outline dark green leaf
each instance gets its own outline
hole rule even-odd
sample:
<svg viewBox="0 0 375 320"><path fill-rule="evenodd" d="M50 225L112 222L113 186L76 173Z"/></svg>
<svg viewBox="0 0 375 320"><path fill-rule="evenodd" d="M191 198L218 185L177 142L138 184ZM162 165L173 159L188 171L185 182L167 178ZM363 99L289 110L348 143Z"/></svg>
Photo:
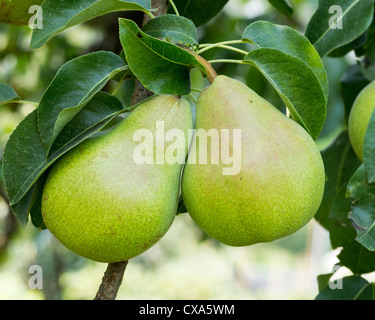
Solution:
<svg viewBox="0 0 375 320"><path fill-rule="evenodd" d="M312 69L299 59L275 49L265 48L260 48L252 51L244 58L244 61L256 67L268 79L290 111L294 119L306 129L314 139L317 139L325 122L326 114L326 102L323 90L317 78Z"/></svg>
<svg viewBox="0 0 375 320"><path fill-rule="evenodd" d="M323 89L325 96L327 102L328 100L328 94L329 88L328 83L327 74L322 61L319 55L307 38L295 30L287 26L278 25L265 21L258 21L249 25L245 30L242 37L242 40L251 42L253 44L258 48L270 48L279 50L287 54L297 58L306 63L312 70L318 79L320 84Z"/></svg>
<svg viewBox="0 0 375 320"><path fill-rule="evenodd" d="M338 257L338 258L342 265L350 269L353 273L357 275L369 273L375 271L375 252L370 251L363 246L355 240L355 232L353 226L342 228L343 233L353 234L352 240L343 247Z"/></svg>
<svg viewBox="0 0 375 320"><path fill-rule="evenodd" d="M367 180L367 175L365 165L361 165L349 182L348 187L348 195L354 199L350 216L350 218L357 232L357 241L369 250L371 251L375 251L375 184L369 184Z"/></svg>
<svg viewBox="0 0 375 320"><path fill-rule="evenodd" d="M375 271L375 252L371 252L356 241L356 232L349 218L352 203L352 199L345 197L346 188L345 184L336 195L332 207L330 214L330 218L340 222L335 224L329 229L330 233L331 244L334 249L341 248L338 258L342 266L349 268L354 274L359 275Z"/></svg>
<svg viewBox="0 0 375 320"><path fill-rule="evenodd" d="M0 105L2 105L10 102L15 100L19 100L19 96L18 95L14 90L14 89L6 85L2 84L0 84Z"/></svg>
<svg viewBox="0 0 375 320"><path fill-rule="evenodd" d="M177 8L178 8L179 14L193 21L196 26L199 26L206 23L218 14L224 7L229 0L214 0L216 1L208 0L173 0ZM175 13L171 5L168 12L169 13Z"/></svg>
<svg viewBox="0 0 375 320"><path fill-rule="evenodd" d="M31 48L39 48L50 39L59 33L69 28L94 18L111 12L133 10L149 12L151 5L151 0L129 0L125 1L119 0L82 0L78 1L74 0L47 0L42 4L43 14L43 29L34 29L31 41Z"/></svg>
<svg viewBox="0 0 375 320"><path fill-rule="evenodd" d="M341 85L341 93L345 108L346 123L347 123L350 113L352 107L356 98L362 90L364 88L369 84L369 80L364 77L358 64L353 64L355 65L350 66L340 81Z"/></svg>
<svg viewBox="0 0 375 320"><path fill-rule="evenodd" d="M41 141L47 154L48 154L52 144L65 125L85 106L95 94L103 88L110 78L124 69L124 64L122 59L113 53L109 52L101 51L82 56L74 59L63 65L44 94L40 102L37 113L37 122L40 135Z"/></svg>
<svg viewBox="0 0 375 320"><path fill-rule="evenodd" d="M0 189L4 188L4 181L3 174L2 165L2 161L0 157Z"/></svg>
<svg viewBox="0 0 375 320"><path fill-rule="evenodd" d="M364 52L363 54L367 56L365 57L371 61L375 61L375 20L373 20L373 21L366 33L366 42L364 46Z"/></svg>
<svg viewBox="0 0 375 320"><path fill-rule="evenodd" d="M146 33L151 36L157 38L162 38L167 39L175 43L179 43L191 45L194 44L198 44L198 35L197 30L193 22L190 20L181 16L171 15L164 15L151 20L141 29Z"/></svg>
<svg viewBox="0 0 375 320"><path fill-rule="evenodd" d="M364 162L366 168L367 174L367 179L370 184L375 183L375 108L370 119L370 121L366 131L363 150Z"/></svg>
<svg viewBox="0 0 375 320"><path fill-rule="evenodd" d="M13 205L10 205L12 211L15 216L21 224L24 228L28 222L28 218L30 206L32 202L33 194L34 194L35 186L33 185L26 193L22 199L17 203Z"/></svg>
<svg viewBox="0 0 375 320"><path fill-rule="evenodd" d="M363 75L366 79L370 81L374 81L375 79L375 62L371 61L370 60L366 58L367 59L358 60L357 62L360 68Z"/></svg>
<svg viewBox="0 0 375 320"><path fill-rule="evenodd" d="M124 49L129 66L133 73L147 89L158 94L164 94L185 95L190 93L190 68L197 67L205 74L205 69L197 60L193 54L173 44L165 42L150 36L138 28L138 27L133 21L126 19L120 19L120 39Z"/></svg>
<svg viewBox="0 0 375 320"><path fill-rule="evenodd" d="M322 156L324 163L327 180L322 203L315 217L323 227L330 231L337 226L337 222L331 218L331 213L334 201L346 201L346 199L338 198L337 197L341 189L345 188L349 180L361 163L352 148L347 131L343 131L338 137L332 145L322 152ZM337 217L337 213L333 215Z"/></svg>
<svg viewBox="0 0 375 320"><path fill-rule="evenodd" d="M334 219L338 221L342 224L346 224L351 220L348 220L348 216L351 209L352 200L351 199L346 197L346 185L343 185L337 192L333 200L331 210L329 214L329 219ZM347 168L342 168L343 171Z"/></svg>
<svg viewBox="0 0 375 320"><path fill-rule="evenodd" d="M41 205L42 207L42 200L43 190L44 184L48 175L49 170L46 170L40 178L36 181L31 202L28 208L30 212L30 216L32 223L37 229L42 230L47 229L46 225L44 224L44 220L42 214ZM27 213L26 209L24 213Z"/></svg>
<svg viewBox="0 0 375 320"><path fill-rule="evenodd" d="M316 299L317 300L372 300L373 294L372 289L372 285L368 281L361 277L357 276L351 276L341 279L337 280L337 282L341 281L341 289L338 283L338 287L332 289L328 286L320 292Z"/></svg>
<svg viewBox="0 0 375 320"><path fill-rule="evenodd" d="M317 50L320 56L325 56L333 50L351 42L365 32L370 25L373 19L374 9L374 0L342 0L338 2L337 0L320 0L318 9L310 20L305 33L307 37Z"/></svg>
<svg viewBox="0 0 375 320"><path fill-rule="evenodd" d="M357 50L365 45L366 41L366 37L367 33L366 32L351 42L332 51L327 55L330 57L335 57L335 58L344 56L353 50Z"/></svg>
<svg viewBox="0 0 375 320"><path fill-rule="evenodd" d="M181 197L179 202L176 215L180 215L181 214L187 213L187 210L182 198L183 197Z"/></svg>
<svg viewBox="0 0 375 320"><path fill-rule="evenodd" d="M71 123L62 130L53 147L50 149L54 151L47 159L44 148L38 134L37 123L37 109L23 120L12 134L6 146L4 153L3 164L4 178L9 198L13 211L22 224L26 225L28 210L31 202L33 186L45 171L62 155L74 147L100 130L123 110L120 101L115 97L99 91L94 97L77 116L73 119Z"/></svg>
<svg viewBox="0 0 375 320"><path fill-rule="evenodd" d="M269 3L274 7L280 12L285 15L289 18L291 19L293 15L294 11L288 0L269 0Z"/></svg>
<svg viewBox="0 0 375 320"><path fill-rule="evenodd" d="M328 273L330 274L326 274L318 275L317 279L318 283L319 292L320 292L328 286L330 278L333 276L333 273Z"/></svg>

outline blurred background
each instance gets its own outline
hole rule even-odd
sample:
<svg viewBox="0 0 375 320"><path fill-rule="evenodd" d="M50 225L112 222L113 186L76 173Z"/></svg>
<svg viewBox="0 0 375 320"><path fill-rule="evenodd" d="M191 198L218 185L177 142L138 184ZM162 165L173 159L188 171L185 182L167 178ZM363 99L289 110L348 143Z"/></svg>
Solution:
<svg viewBox="0 0 375 320"><path fill-rule="evenodd" d="M337 251L331 250L328 233L314 221L295 234L271 243L241 248L234 248L223 245L206 236L194 223L187 213L177 216L170 230L160 242L148 251L130 261L117 299L314 299L318 292L317 275L331 272L336 260ZM47 231L37 231L30 222L26 228L22 228L9 211L5 193L0 179L0 299L93 299L100 284L107 265L94 262L78 256L66 249ZM38 102L59 68L68 60L87 53L99 50L107 50L120 53L121 47L118 37L118 16L127 17L141 23L143 14L133 13L109 14L73 28L56 37L39 49L32 51L29 47L31 32L29 28L0 25L0 83L12 86L23 100ZM303 33L307 23L317 7L317 0L290 0L295 11L293 20L284 17L265 0L230 0L222 13L199 29L200 43L212 43L240 39L245 27L255 20L266 20L291 26ZM343 58L324 58L330 82L330 96L327 121L318 142L321 149L327 147L342 129L344 122L344 107L341 99L340 80L348 66L355 63L355 57L349 54ZM230 64L214 64L215 71L241 80L280 109L284 106L278 95L257 70L249 66ZM20 121L36 107L32 104L8 104L0 107L0 159L7 139ZM39 265L43 271L43 290L30 289L29 281L33 273L28 273L32 265ZM215 48L203 54L206 59L239 59L238 53ZM117 94L125 106L129 105L134 87L134 81L126 80ZM198 71L194 70L192 76L193 88L202 88L207 84ZM341 277L347 270L341 269L337 277Z"/></svg>

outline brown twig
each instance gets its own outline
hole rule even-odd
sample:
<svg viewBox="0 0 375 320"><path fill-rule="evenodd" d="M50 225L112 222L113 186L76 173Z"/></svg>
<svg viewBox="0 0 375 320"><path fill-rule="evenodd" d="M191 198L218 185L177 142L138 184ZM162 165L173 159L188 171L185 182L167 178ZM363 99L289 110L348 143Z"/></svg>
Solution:
<svg viewBox="0 0 375 320"><path fill-rule="evenodd" d="M102 279L102 283L101 284L94 300L115 300L119 289L122 283L124 275L128 262L129 261L123 261L125 262L113 263L108 264L106 271ZM132 98L132 103L133 105L142 101L152 95L153 93L149 91L137 80L136 80L134 92ZM166 14L167 8L167 0L152 0L152 8L159 9L152 14L156 17ZM142 25L144 25L149 21L150 17L146 14Z"/></svg>
<svg viewBox="0 0 375 320"><path fill-rule="evenodd" d="M112 263L108 264L108 266L104 275L100 286L96 296L93 300L115 300L123 279L125 270L128 263L128 261L124 261L126 262Z"/></svg>

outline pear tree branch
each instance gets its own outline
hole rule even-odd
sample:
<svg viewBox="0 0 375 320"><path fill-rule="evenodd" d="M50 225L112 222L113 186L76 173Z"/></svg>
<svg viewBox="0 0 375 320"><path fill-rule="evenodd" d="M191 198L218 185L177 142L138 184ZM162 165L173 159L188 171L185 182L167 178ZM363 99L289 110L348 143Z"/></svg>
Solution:
<svg viewBox="0 0 375 320"><path fill-rule="evenodd" d="M122 283L124 275L128 262L127 260L123 262L113 263L108 264L107 268L103 277L102 282L94 299L95 300L115 300L119 289ZM152 92L148 91L137 79L136 81L134 92L132 98L132 103L133 105L142 101L152 95ZM166 14L167 8L167 0L152 0L152 8L159 10L153 12L153 16L156 17ZM145 25L152 17L145 15L143 25Z"/></svg>

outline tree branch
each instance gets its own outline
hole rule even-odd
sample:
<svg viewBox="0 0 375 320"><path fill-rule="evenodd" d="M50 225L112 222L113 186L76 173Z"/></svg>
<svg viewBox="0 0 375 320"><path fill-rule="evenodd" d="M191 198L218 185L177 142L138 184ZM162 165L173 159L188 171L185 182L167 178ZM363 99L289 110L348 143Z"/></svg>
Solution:
<svg viewBox="0 0 375 320"><path fill-rule="evenodd" d="M123 262L109 264L103 277L102 282L94 299L95 300L115 300L119 289L122 283L124 275L128 262L127 260ZM132 103L133 105L142 101L153 94L153 93L148 90L137 80L136 80L134 92L132 98ZM156 17L166 14L167 8L167 0L152 0L152 8L159 9L152 14ZM145 25L150 19L149 15L145 15L143 25Z"/></svg>
<svg viewBox="0 0 375 320"><path fill-rule="evenodd" d="M124 275L125 270L128 263L128 261L123 262L115 263L109 263L107 269L103 277L102 282L100 286L96 296L93 300L115 300L120 286L121 286Z"/></svg>

